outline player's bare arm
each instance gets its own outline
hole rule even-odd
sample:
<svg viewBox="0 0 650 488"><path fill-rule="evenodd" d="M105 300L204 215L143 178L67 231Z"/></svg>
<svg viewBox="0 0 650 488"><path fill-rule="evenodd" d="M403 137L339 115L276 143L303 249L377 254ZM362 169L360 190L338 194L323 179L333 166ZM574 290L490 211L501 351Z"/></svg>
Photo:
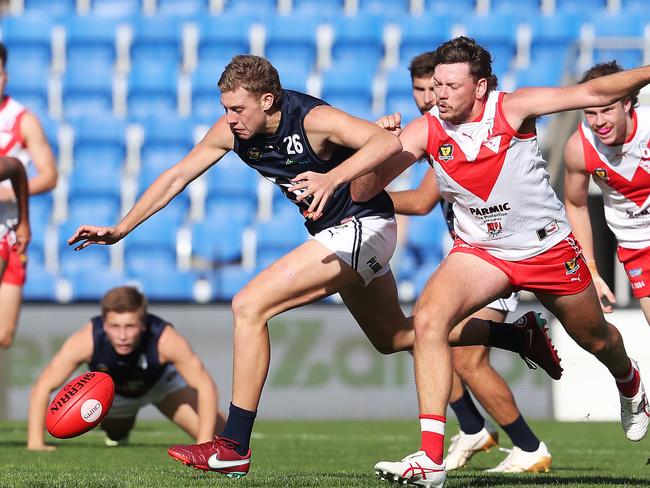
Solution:
<svg viewBox="0 0 650 488"><path fill-rule="evenodd" d="M435 172L431 167L426 173L419 185L416 189L393 192L389 192L395 208L395 213L406 215L427 215L435 206L439 202L441 198L436 179Z"/></svg>
<svg viewBox="0 0 650 488"><path fill-rule="evenodd" d="M399 137L402 147L402 151L388 160L373 172L355 180L351 186L351 193L353 201L366 201L373 197L386 187L389 183L403 172L415 162L426 154L426 145L428 130L428 124L425 117L420 117L406 126L401 133Z"/></svg>
<svg viewBox="0 0 650 488"><path fill-rule="evenodd" d="M51 392L60 387L71 374L82 364L91 360L93 350L92 325L89 323L67 339L60 349L45 368L34 384L31 391L28 419L28 435L27 448L31 450L55 450L53 446L46 445L44 441L44 433L46 412Z"/></svg>
<svg viewBox="0 0 650 488"><path fill-rule="evenodd" d="M26 172L22 163L18 159L10 157L2 157L0 160L0 174L4 180L6 178L11 181L13 192L16 196L18 204L18 222L14 230L16 237L16 250L20 253L25 252L26 248L30 241L31 235L29 222L28 199L28 182Z"/></svg>
<svg viewBox="0 0 650 488"><path fill-rule="evenodd" d="M576 131L567 142L564 152L565 170L564 184L565 206L567 214L573 233L582 247L584 256L590 269L601 304L602 311L610 314L613 310L612 303L616 302L615 296L598 273L595 258L592 230L587 202L590 176L586 170L582 143L578 132ZM604 296L609 302L604 302Z"/></svg>
<svg viewBox="0 0 650 488"><path fill-rule="evenodd" d="M52 190L56 186L58 175L55 157L46 136L42 126L36 116L30 112L26 112L21 119L21 133L32 160L36 169L36 174L29 181L29 193L33 195L45 192Z"/></svg>
<svg viewBox="0 0 650 488"><path fill-rule="evenodd" d="M216 385L197 354L193 351L187 340L172 327L166 327L160 337L158 344L159 355L161 363L171 363L189 386L198 391L198 403L197 410L199 421L197 436L197 443L207 442L213 438L218 411L218 394Z"/></svg>
<svg viewBox="0 0 650 488"><path fill-rule="evenodd" d="M88 225L80 226L68 240L69 245L80 243L74 250L80 250L92 244L114 244L126 236L140 224L165 206L190 183L222 158L227 152L233 148L234 140L232 133L223 116L212 127L201 141L179 162L162 173L143 194L121 222L115 226L94 226Z"/></svg>
<svg viewBox="0 0 650 488"><path fill-rule="evenodd" d="M581 84L564 87L522 88L512 93L504 94L503 109L508 122L515 130L519 129L525 120L548 114L591 107L600 107L609 105L638 90L650 82L650 66L645 66L640 68L632 69L593 79Z"/></svg>
<svg viewBox="0 0 650 488"><path fill-rule="evenodd" d="M313 218L319 218L330 197L339 186L371 171L387 159L401 151L401 143L395 135L367 121L349 115L337 109L327 106L319 106L310 111L305 118L304 124L310 143L322 159L328 159L336 147L346 147L357 150L351 157L326 174L307 172L298 175L294 180L296 184L291 190L306 190L298 197L299 201L313 194L313 200L308 211L314 212Z"/></svg>

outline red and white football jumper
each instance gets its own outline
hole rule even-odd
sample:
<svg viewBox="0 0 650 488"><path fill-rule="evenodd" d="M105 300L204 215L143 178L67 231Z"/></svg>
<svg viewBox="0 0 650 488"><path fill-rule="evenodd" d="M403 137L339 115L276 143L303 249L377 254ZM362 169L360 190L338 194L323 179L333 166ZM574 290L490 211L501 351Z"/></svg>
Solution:
<svg viewBox="0 0 650 488"><path fill-rule="evenodd" d="M636 298L650 295L650 107L641 107L632 111L633 129L626 141L622 145L608 146L597 138L586 122L582 122L579 127L579 133L582 141L586 171L591 175L602 192L606 222L616 237L619 244L618 254L620 261L624 264Z"/></svg>
<svg viewBox="0 0 650 488"><path fill-rule="evenodd" d="M564 207L551 187L545 161L541 154L535 133L519 133L508 124L502 110L503 92L493 91L488 96L483 113L478 120L455 125L441 119L436 106L426 115L429 123L427 150L435 172L442 197L454 204L456 232L458 239L452 252L470 252L502 269L509 277L514 287L560 294L579 293L592 281L586 267L580 265L581 250L573 238Z"/></svg>
<svg viewBox="0 0 650 488"><path fill-rule="evenodd" d="M26 169L31 160L20 131L21 118L28 111L22 104L7 96L0 105L0 156L8 156L15 157L21 161ZM15 237L12 231L18 220L18 206L16 201L10 202L0 202L0 257L9 262L2 281L18 285L24 284L25 278L25 256L20 256L12 250ZM11 188L11 183L6 180L0 184Z"/></svg>

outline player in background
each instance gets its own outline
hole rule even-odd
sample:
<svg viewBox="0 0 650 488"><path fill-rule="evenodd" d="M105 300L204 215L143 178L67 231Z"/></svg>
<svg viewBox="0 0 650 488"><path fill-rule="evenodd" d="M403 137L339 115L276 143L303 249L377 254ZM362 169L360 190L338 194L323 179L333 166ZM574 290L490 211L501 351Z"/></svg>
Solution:
<svg viewBox="0 0 650 488"><path fill-rule="evenodd" d="M638 91L612 104L602 107L588 107L583 110L585 118L567 142L564 153L565 165L564 193L567 212L574 234L581 244L605 313L612 313L612 304L616 302L615 296L598 273L595 258L591 225L587 201L590 175L602 191L606 222L618 241L618 259L624 266L631 285L634 297L638 299L646 319L650 323L650 107L638 107ZM585 73L579 83L584 83L592 79L622 71L616 61L596 65Z"/></svg>
<svg viewBox="0 0 650 488"><path fill-rule="evenodd" d="M646 435L650 416L645 393L636 364L628 357L619 331L604 319L597 295L579 245L572 234L564 208L550 185L546 166L536 141L535 117L560 111L612 104L650 82L650 66L598 78L576 86L556 88L524 88L511 93L497 91L490 53L467 37L460 37L442 44L436 51L435 86L436 108L407 126L400 135L404 151L375 172L356 182L351 192L356 202L372 197L399 173L426 154L432 161L442 197L454 203L456 240L453 248L429 280L415 307L415 333L414 356L422 438L420 450L397 462L380 462L375 467L376 473L384 480L440 487L445 484L446 474L443 458L445 414L451 388L452 370L448 339L449 330L462 318L494 301L520 289L532 291L546 308L557 317L572 338L605 365L615 379L620 395L622 425L627 438L637 442Z"/></svg>
<svg viewBox="0 0 650 488"><path fill-rule="evenodd" d="M453 371L453 380L449 404L460 423L460 433L452 437L445 463L447 471L463 467L475 453L486 451L498 443L498 433L488 420L483 418L465 385L469 388L480 403L512 440L513 450L499 465L487 471L494 472L525 472L548 471L552 460L546 445L535 436L518 409L511 390L505 381L491 366L489 360L489 348L484 346L454 347L451 352ZM427 215L439 201L451 235L455 236L453 229L453 209L451 204L441 199L434 170L430 167L417 189L389 192L397 214L416 215ZM435 106L434 80L435 58L433 51L414 57L409 66L415 103L423 115ZM519 298L516 292L507 297L496 300L471 316L498 322L504 322L509 312L515 312ZM400 113L381 119L380 125L396 132L401 126Z"/></svg>
<svg viewBox="0 0 650 488"><path fill-rule="evenodd" d="M90 370L108 373L114 381L116 393L111 409L100 425L106 434L106 446L126 445L139 410L149 404L155 405L162 413L199 442L205 442L222 430L226 418L219 410L218 388L198 356L187 341L169 322L147 312L147 298L134 287L124 286L110 289L101 300L101 315L94 317L84 326L68 338L43 371L33 386L30 399L27 448L31 450L55 450L54 446L44 444L45 418L50 394L61 386L79 366L86 364Z"/></svg>
<svg viewBox="0 0 650 488"><path fill-rule="evenodd" d="M5 46L0 42L0 156L9 156L17 158L27 167L33 162L35 175L29 179L29 191L31 195L46 192L54 188L57 180L56 161L38 118L17 101L5 93L8 76L6 69L8 55ZM22 291L26 277L26 255L13 248L10 253L7 269L0 285L0 347L8 348L12 345L19 317L22 300ZM14 226L17 218L17 208L16 197L9 183L0 184L0 229Z"/></svg>
<svg viewBox="0 0 650 488"><path fill-rule="evenodd" d="M178 163L160 175L116 227L81 226L69 240L79 250L93 244L112 244L123 238L142 222L162 208L192 181L221 159L229 151L234 151L245 163L276 184L287 198L296 203L312 238L272 264L251 280L232 300L234 320L233 393L227 423L221 435L212 442L169 448L170 455L188 465L236 477L244 476L249 471L251 455L249 447L253 425L270 361L268 321L280 313L315 301L338 292L366 335L379 351L385 353L411 349L414 339L413 322L405 317L399 304L395 282L389 263L395 247L396 229L392 200L383 190L362 203L352 202L349 182L373 169L389 157L400 152L401 146L396 136L372 123L351 116L309 95L282 89L277 71L266 59L250 55L234 56L222 74L218 84L225 113L211 128L205 137ZM522 328L512 325L506 328L517 352L523 352L553 376L561 374L559 362L544 331L535 326ZM487 322L475 320L461 333L455 331L448 337L452 343L491 344L493 327ZM535 339L529 343L528 334Z"/></svg>
<svg viewBox="0 0 650 488"><path fill-rule="evenodd" d="M0 280L2 279L8 264L11 252L24 253L29 243L31 236L29 223L28 200L28 189L27 176L23 165L18 159L4 156L0 158L0 181L9 180L13 191L16 196L18 216L16 225L10 228L0 224Z"/></svg>

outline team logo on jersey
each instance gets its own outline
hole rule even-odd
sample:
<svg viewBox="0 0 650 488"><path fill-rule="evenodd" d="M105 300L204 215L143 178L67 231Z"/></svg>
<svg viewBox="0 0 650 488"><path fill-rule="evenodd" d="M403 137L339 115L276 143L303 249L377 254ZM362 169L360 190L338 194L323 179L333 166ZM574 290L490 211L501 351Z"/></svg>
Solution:
<svg viewBox="0 0 650 488"><path fill-rule="evenodd" d="M572 259L571 260L564 263L565 271L566 271L565 275L570 275L574 274L580 269L580 265L578 261L578 256L577 256Z"/></svg>
<svg viewBox="0 0 650 488"><path fill-rule="evenodd" d="M605 181L609 180L609 178L608 171L604 168L596 168L593 173L596 176L602 180Z"/></svg>
<svg viewBox="0 0 650 488"><path fill-rule="evenodd" d="M439 159L443 161L448 161L453 159L453 149L454 149L453 145L449 143L445 143L439 147L438 154Z"/></svg>
<svg viewBox="0 0 650 488"><path fill-rule="evenodd" d="M487 228L487 232L489 237L492 238L496 237L501 234L503 230L502 221L498 220L496 221L486 222Z"/></svg>
<svg viewBox="0 0 650 488"><path fill-rule="evenodd" d="M256 147L252 147L251 149L250 147L247 154L249 158L258 162L261 158L262 153L260 149Z"/></svg>
<svg viewBox="0 0 650 488"><path fill-rule="evenodd" d="M641 269L643 268L633 268L635 269L630 269L628 274L631 278L641 276L643 270Z"/></svg>

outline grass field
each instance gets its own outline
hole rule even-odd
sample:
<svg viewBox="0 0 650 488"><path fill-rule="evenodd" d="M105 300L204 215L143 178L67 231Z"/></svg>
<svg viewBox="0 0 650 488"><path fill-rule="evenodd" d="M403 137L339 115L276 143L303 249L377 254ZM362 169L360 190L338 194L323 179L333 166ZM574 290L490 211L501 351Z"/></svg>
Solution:
<svg viewBox="0 0 650 488"><path fill-rule="evenodd" d="M166 451L169 444L189 441L188 437L168 422L158 421L139 422L131 437L130 447L104 448L102 433L94 431L76 439L55 442L60 448L55 452L35 453L25 450L25 423L4 421L0 425L0 487L178 487L390 487L374 477L372 466L379 460L396 460L416 449L419 441L418 423L413 421L258 421L253 442L253 461L251 474L239 480L231 480L213 473L205 473L188 468L168 457ZM553 456L553 468L550 473L535 475L488 475L481 471L497 464L507 454L497 450L475 456L468 468L450 474L447 486L451 488L470 487L631 487L650 486L650 440L635 444L626 440L618 423L578 423L532 422L534 429L547 444ZM456 426L451 424L448 429L454 433Z"/></svg>

